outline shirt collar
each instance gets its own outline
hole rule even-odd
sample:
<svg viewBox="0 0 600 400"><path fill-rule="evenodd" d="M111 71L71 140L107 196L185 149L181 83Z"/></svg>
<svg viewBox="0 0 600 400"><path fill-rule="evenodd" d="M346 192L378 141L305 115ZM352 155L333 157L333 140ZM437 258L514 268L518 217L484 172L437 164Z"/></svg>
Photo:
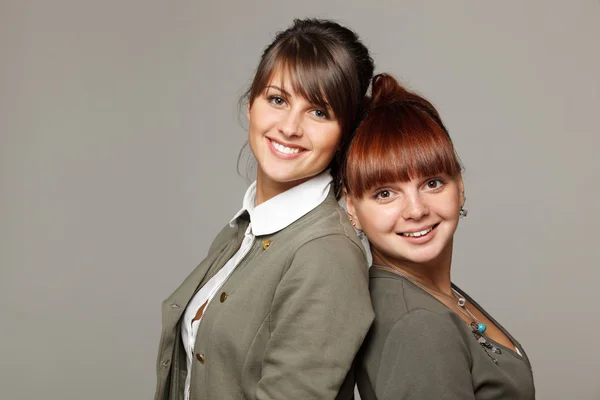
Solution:
<svg viewBox="0 0 600 400"><path fill-rule="evenodd" d="M235 226L238 218L245 212L249 212L252 232L255 236L272 234L285 228L311 211L323 202L329 193L332 177L328 170L266 201L258 206L255 206L256 192L256 180L251 184L244 196L242 209L236 213L230 222L230 226Z"/></svg>

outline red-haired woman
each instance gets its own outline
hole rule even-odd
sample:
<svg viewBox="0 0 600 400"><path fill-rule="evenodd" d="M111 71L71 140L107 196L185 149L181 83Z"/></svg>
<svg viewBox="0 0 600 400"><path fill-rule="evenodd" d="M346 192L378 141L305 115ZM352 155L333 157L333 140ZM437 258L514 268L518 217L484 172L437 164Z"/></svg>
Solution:
<svg viewBox="0 0 600 400"><path fill-rule="evenodd" d="M335 185L340 163L339 151L353 132L374 68L369 52L351 30L327 20L296 20L290 28L280 33L264 51L248 94L249 145L257 162L257 179L246 192L243 205L214 240L205 259L163 304L163 324L158 356L156 400L245 399L251 400L334 399L344 387L347 399L353 395L353 381L344 379L373 319L368 290L367 263L361 243L336 199Z"/></svg>
<svg viewBox="0 0 600 400"><path fill-rule="evenodd" d="M345 161L344 184L348 213L354 226L363 231L369 241L374 263L370 270L370 291L376 318L361 351L358 362L358 386L363 400L435 399L522 400L534 399L534 388L530 362L520 344L478 304L450 280L453 239L460 217L466 215L464 189L460 164L451 140L436 110L427 100L405 89L388 75L378 75L373 80L371 105L349 147Z"/></svg>

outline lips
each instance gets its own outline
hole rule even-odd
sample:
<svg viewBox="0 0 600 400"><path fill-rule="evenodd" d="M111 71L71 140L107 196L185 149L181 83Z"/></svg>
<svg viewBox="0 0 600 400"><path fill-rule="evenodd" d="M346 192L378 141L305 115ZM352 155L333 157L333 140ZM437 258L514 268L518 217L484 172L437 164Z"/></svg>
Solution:
<svg viewBox="0 0 600 400"><path fill-rule="evenodd" d="M276 142L271 141L271 142L276 149L285 154L296 154L301 151L300 150L299 148L289 147L283 145Z"/></svg>
<svg viewBox="0 0 600 400"><path fill-rule="evenodd" d="M418 238L424 236L428 234L436 228L439 224L440 223L418 230L414 230L410 232L403 232L399 233L399 235L405 237Z"/></svg>
<svg viewBox="0 0 600 400"><path fill-rule="evenodd" d="M265 137L268 143L268 147L273 155L278 158L284 160L292 160L302 156L307 150L307 149L300 146L293 145L280 142L275 140L268 137Z"/></svg>
<svg viewBox="0 0 600 400"><path fill-rule="evenodd" d="M285 145L280 143L273 140L271 140L271 144L279 151L285 154L296 154L303 150L302 148L298 147Z"/></svg>

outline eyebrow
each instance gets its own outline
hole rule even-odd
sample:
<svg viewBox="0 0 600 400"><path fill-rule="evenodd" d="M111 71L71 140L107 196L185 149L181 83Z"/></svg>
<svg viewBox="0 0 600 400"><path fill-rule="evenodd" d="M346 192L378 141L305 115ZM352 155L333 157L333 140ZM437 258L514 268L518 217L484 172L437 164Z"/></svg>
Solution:
<svg viewBox="0 0 600 400"><path fill-rule="evenodd" d="M278 86L274 85L267 85L266 87L267 89L271 88L279 91L286 96L291 97L290 93L283 89Z"/></svg>
<svg viewBox="0 0 600 400"><path fill-rule="evenodd" d="M288 97L292 97L291 94L282 88L276 85L268 85L264 88L268 89L271 88L280 91L284 96ZM330 115L332 117L334 113L333 110L328 102L326 101L324 105L323 104L324 107Z"/></svg>

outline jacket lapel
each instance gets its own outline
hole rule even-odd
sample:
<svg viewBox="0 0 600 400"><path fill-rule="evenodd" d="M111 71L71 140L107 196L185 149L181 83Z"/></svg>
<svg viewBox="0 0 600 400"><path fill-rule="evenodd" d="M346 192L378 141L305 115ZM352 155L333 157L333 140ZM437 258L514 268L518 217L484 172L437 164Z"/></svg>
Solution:
<svg viewBox="0 0 600 400"><path fill-rule="evenodd" d="M193 296L208 280L214 276L235 253L239 249L249 222L238 219L238 224L235 228L231 228L233 235L229 236L228 240L224 240L220 250L218 249L209 254L194 270L163 304L162 310L163 316L163 328L173 327L177 324L189 302Z"/></svg>

